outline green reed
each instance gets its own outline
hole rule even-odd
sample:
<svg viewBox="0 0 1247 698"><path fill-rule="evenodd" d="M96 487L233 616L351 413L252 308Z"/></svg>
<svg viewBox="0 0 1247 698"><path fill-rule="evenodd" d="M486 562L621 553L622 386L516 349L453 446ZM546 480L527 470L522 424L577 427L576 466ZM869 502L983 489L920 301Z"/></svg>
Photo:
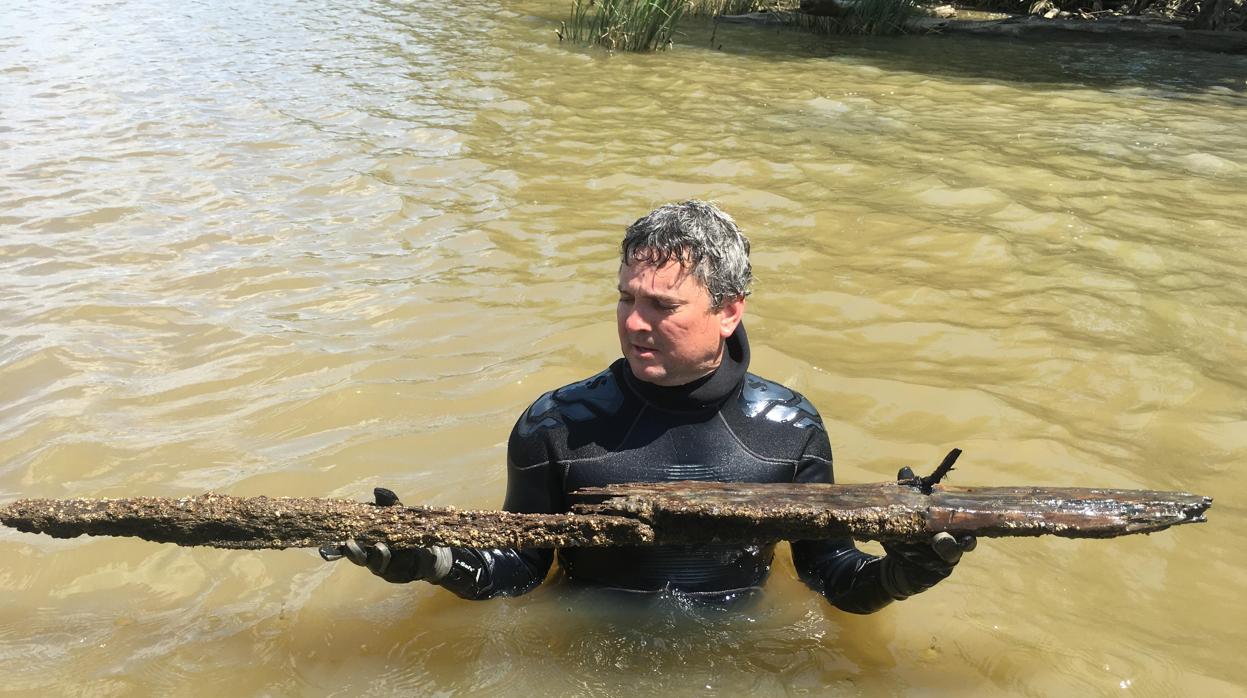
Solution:
<svg viewBox="0 0 1247 698"><path fill-rule="evenodd" d="M723 15L730 15L745 14L774 8L777 3L773 0L688 0L688 8L685 13L690 16L703 17L713 17Z"/></svg>
<svg viewBox="0 0 1247 698"><path fill-rule="evenodd" d="M639 52L652 51L670 47L675 26L688 7L688 0L575 0L569 19L561 25L557 33L560 39L583 45L597 44L609 49Z"/></svg>

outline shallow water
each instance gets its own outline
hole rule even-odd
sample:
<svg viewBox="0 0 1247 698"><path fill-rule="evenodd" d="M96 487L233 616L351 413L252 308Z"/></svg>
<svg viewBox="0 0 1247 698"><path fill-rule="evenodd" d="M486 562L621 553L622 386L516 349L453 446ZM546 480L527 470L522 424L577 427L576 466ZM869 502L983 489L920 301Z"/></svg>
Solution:
<svg viewBox="0 0 1247 698"><path fill-rule="evenodd" d="M45 2L11 6L0 36L0 498L222 493L365 497L374 485L391 486L409 502L491 508L502 500L505 438L516 415L541 392L597 371L618 354L611 325L616 244L625 224L662 202L690 197L718 200L752 236L758 284L747 313L756 372L806 392L827 419L841 482L886 480L903 464L929 470L952 445L966 449L953 482L1178 489L1216 496L1209 524L1111 541L987 540L936 590L866 618L840 614L799 583L782 548L764 595L729 613L662 598L641 609L552 583L520 599L467 603L426 585L389 586L348 565L324 565L312 551L234 553L107 539L56 540L0 530L0 691L33 694L460 694L783 693L1243 695L1247 559L1232 530L1244 524L1246 487L1232 468L1247 456L1247 58L1092 46L930 39L833 41L768 29L725 27L691 24L673 52L614 56L559 45L553 33L563 2Z"/></svg>

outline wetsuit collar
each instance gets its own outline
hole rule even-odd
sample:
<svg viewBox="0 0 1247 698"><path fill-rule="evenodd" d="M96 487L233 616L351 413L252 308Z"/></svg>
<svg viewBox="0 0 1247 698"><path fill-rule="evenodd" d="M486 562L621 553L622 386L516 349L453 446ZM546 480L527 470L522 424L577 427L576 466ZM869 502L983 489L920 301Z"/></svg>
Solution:
<svg viewBox="0 0 1247 698"><path fill-rule="evenodd" d="M629 368L625 359L618 360L612 367L630 389L646 400L659 407L672 410L697 410L719 405L733 393L742 382L750 361L750 349L744 326L742 322L726 341L726 350L720 366L712 373L687 384L678 386L660 386L637 379Z"/></svg>

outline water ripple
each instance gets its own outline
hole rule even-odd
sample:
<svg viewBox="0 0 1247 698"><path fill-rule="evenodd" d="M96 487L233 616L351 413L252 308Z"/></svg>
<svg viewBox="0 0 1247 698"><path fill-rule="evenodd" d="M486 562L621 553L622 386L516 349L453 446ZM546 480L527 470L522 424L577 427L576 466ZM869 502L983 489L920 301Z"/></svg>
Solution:
<svg viewBox="0 0 1247 698"><path fill-rule="evenodd" d="M1247 220L1247 143L1243 58L1059 44L848 40L693 23L675 50L654 56L611 55L559 45L552 30L568 9L554 0L441 3L321 0L57 3L35 0L10 8L0 28L0 227L0 496L179 495L208 491L365 497L374 485L394 486L410 502L496 507L504 489L504 439L517 413L540 392L595 372L618 354L610 320L617 239L624 226L659 202L686 197L719 199L751 235L758 286L748 311L755 370L804 391L823 411L844 481L892 478L898 466L933 464L952 444L966 447L959 484L1056 484L1188 489L1218 495L1213 521L1242 521L1236 465L1247 455L1247 285L1242 280ZM722 613L666 599L642 609L552 586L522 599L470 605L425 586L391 587L352 567L326 567L311 552L226 553L120 541L54 541L0 530L0 669L12 691L188 694L205 685L247 694L548 693L564 694L802 692L1229 693L1239 665L1224 649L1247 645L1233 592L1247 577L1230 524L1133 540L987 542L939 589L870 619L845 618L801 587L782 552L764 598L748 609Z"/></svg>

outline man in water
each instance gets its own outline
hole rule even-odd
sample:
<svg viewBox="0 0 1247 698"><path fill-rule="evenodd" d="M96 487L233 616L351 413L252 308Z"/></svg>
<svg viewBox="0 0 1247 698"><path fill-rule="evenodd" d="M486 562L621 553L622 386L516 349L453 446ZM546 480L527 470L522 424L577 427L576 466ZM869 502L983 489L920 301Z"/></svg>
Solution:
<svg viewBox="0 0 1247 698"><path fill-rule="evenodd" d="M598 374L543 395L520 416L508 441L508 483L504 511L559 514L570 510L569 494L578 488L616 483L691 480L734 482L832 483L832 455L827 433L816 409L801 394L747 372L751 352L742 321L752 280L748 242L731 217L707 202L690 201L662 206L629 226L622 242L618 286L617 326L623 357ZM669 592L723 599L760 587L769 572L775 545L706 545L560 549L557 557L567 577L574 582L641 593ZM972 537L937 547L930 544L886 544L883 558L858 551L850 538L791 542L794 563L802 580L843 611L869 613L928 588L948 576ZM390 550L383 544L364 547L350 541L321 552L329 559L345 556L392 583L426 580L469 600L522 594L538 586L548 574L555 552L542 549L425 548ZM378 488L377 505L397 505L394 494Z"/></svg>

